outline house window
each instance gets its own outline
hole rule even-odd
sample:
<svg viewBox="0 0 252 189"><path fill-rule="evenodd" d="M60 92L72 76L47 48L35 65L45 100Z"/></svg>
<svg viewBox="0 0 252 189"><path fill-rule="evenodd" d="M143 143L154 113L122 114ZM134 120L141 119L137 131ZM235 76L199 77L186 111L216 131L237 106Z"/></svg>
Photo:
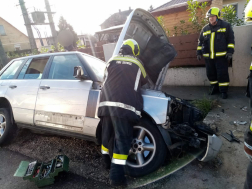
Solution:
<svg viewBox="0 0 252 189"><path fill-rule="evenodd" d="M1 36L5 36L6 35L5 30L3 26L4 25L0 25L0 34Z"/></svg>
<svg viewBox="0 0 252 189"><path fill-rule="evenodd" d="M20 51L21 49L21 48L20 44L16 44L14 45L15 51Z"/></svg>

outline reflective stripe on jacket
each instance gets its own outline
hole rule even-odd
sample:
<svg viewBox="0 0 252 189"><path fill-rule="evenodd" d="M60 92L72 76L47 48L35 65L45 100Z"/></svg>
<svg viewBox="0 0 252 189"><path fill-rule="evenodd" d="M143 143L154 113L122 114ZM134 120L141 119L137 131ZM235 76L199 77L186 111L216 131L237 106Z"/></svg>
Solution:
<svg viewBox="0 0 252 189"><path fill-rule="evenodd" d="M217 24L214 26L207 24L202 30L200 34L198 41L197 51L197 55L203 55L203 57L212 59L225 56L228 53L234 53L235 42L234 41L234 33L232 28L230 24L224 21L219 19Z"/></svg>
<svg viewBox="0 0 252 189"><path fill-rule="evenodd" d="M115 56L110 59L107 64L105 72L105 78L103 87L101 93L100 102L98 112L98 117L107 116L112 116L129 119L133 121L138 121L141 115L141 111L143 108L143 100L141 94L141 86L147 82L147 75L143 65L140 60L133 56Z"/></svg>

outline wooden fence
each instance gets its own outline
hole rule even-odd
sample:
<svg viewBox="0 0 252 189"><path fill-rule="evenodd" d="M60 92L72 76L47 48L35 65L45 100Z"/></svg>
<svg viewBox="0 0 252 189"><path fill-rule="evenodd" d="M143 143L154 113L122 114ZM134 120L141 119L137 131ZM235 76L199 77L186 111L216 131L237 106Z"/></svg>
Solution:
<svg viewBox="0 0 252 189"><path fill-rule="evenodd" d="M196 57L196 53L198 41L199 34L193 34L189 35L173 37L169 37L170 42L173 44L178 54L176 58L171 62L170 67L200 67L205 66L205 63L203 59L203 57L201 61L198 61Z"/></svg>
<svg viewBox="0 0 252 189"><path fill-rule="evenodd" d="M189 35L173 37L169 37L170 42L173 44L178 54L176 58L171 62L170 67L201 67L205 66L205 64L204 60L198 61L196 57L196 52L199 34L191 34ZM78 51L95 56L101 60L105 61L103 47L102 45L107 43L105 42L99 42L95 43L93 48L95 53L95 55L93 53L91 47L88 47L84 49L79 49Z"/></svg>

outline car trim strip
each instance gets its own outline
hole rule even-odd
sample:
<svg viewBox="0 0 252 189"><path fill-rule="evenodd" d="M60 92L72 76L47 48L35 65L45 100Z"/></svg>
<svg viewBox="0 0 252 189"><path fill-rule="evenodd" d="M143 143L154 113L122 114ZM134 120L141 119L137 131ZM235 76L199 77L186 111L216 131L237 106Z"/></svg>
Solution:
<svg viewBox="0 0 252 189"><path fill-rule="evenodd" d="M118 107L129 110L134 112L139 116L141 116L141 112L136 110L135 107L122 103L118 102L104 101L105 102L100 102L99 107L106 106L111 106Z"/></svg>
<svg viewBox="0 0 252 189"><path fill-rule="evenodd" d="M96 116L97 112L97 107L99 102L100 94L100 90L90 90L89 92L87 104L86 111L86 117L88 117L95 118L97 115Z"/></svg>

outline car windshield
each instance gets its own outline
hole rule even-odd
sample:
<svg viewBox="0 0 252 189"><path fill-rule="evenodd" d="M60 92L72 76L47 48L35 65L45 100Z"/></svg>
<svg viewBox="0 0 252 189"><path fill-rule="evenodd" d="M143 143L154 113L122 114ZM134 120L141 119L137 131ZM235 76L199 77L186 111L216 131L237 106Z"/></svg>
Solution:
<svg viewBox="0 0 252 189"><path fill-rule="evenodd" d="M89 65L96 75L96 76L100 82L102 82L104 78L104 73L106 65L106 63L94 57L88 55L82 54L82 55L86 61Z"/></svg>

